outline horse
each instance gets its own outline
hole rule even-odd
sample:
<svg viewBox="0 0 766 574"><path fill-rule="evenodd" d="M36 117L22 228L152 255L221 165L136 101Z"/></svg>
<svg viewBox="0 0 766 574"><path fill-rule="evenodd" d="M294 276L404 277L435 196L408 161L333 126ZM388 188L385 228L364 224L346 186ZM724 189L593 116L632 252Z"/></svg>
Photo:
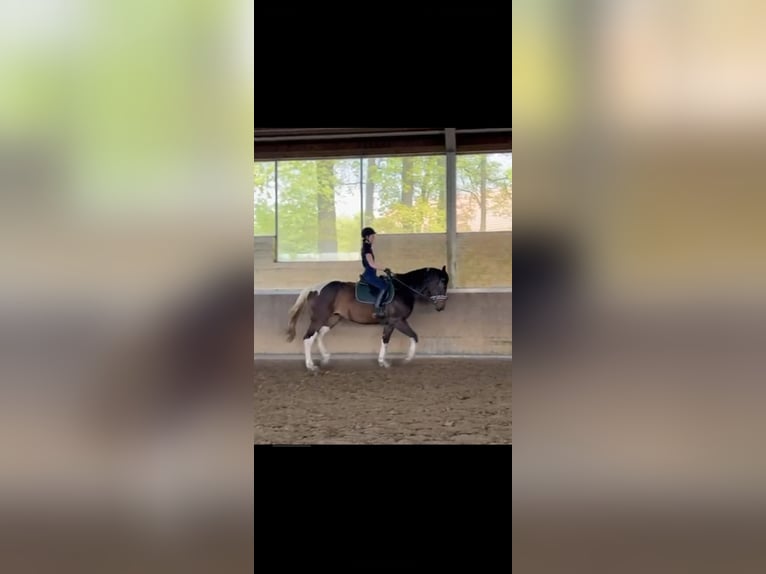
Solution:
<svg viewBox="0 0 766 574"><path fill-rule="evenodd" d="M410 362L414 356L419 337L407 321L413 310L416 298L430 301L439 312L445 309L449 276L444 265L441 269L427 267L400 274L389 273L390 283L383 318L375 318L371 311L374 297L367 302L358 301L356 283L336 280L302 290L289 312L287 342L294 340L296 323L307 302L310 301L311 319L303 339L306 365L310 372L318 370L311 357L313 342L317 338L323 366L329 362L330 355L323 342L324 336L343 319L360 324L383 324L383 330L378 362L381 367L389 368L390 364L385 359L387 346L394 329L410 337L410 346L404 362Z"/></svg>

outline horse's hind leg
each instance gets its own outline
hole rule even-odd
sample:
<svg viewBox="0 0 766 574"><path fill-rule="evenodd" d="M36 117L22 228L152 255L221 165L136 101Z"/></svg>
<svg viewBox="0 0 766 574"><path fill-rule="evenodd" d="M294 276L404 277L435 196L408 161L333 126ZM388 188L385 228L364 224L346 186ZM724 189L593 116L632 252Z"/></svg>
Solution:
<svg viewBox="0 0 766 574"><path fill-rule="evenodd" d="M312 302L312 310L310 323L304 336L304 343L305 363L308 370L316 372L317 368L312 359L312 349L314 340L318 337L320 342L320 349L324 359L327 353L322 342L322 338L329 328L325 325L334 325L338 321L334 318L332 306L332 296L327 297L324 287L320 292L319 297Z"/></svg>
<svg viewBox="0 0 766 574"><path fill-rule="evenodd" d="M401 319L394 324L395 328L404 334L410 337L410 346L408 352L404 361L407 362L411 361L414 356L418 340L418 336L417 335L405 319Z"/></svg>
<svg viewBox="0 0 766 574"><path fill-rule="evenodd" d="M313 343L318 334L316 330L316 327L313 321L305 333L303 340L304 344L305 363L307 368L311 371L316 371L317 368L312 359L312 351Z"/></svg>
<svg viewBox="0 0 766 574"><path fill-rule="evenodd" d="M323 344L321 344L321 337L323 337L324 333L321 329L326 329L322 321L314 317L313 316L311 322L303 338L304 345L305 363L307 368L311 371L316 371L317 369L312 358L312 349L314 341L318 336L320 340L320 352L323 348ZM322 353L324 358L326 350Z"/></svg>
<svg viewBox="0 0 766 574"><path fill-rule="evenodd" d="M326 333L330 331L342 318L338 315L334 314L327 320L326 324L321 327L318 332L318 344L320 352L322 356L322 364L324 365L329 362L331 355L327 350L324 344L323 339Z"/></svg>

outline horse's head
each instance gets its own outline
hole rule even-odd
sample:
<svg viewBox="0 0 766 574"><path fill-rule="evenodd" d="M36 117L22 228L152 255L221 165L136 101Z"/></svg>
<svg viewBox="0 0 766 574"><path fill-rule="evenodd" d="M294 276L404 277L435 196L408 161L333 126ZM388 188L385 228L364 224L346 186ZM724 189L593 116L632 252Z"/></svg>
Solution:
<svg viewBox="0 0 766 574"><path fill-rule="evenodd" d="M445 308L447 297L447 288L449 281L449 276L446 270L446 266L443 266L441 270L432 268L429 268L426 274L423 287L423 294L429 297L434 304L437 311L441 311Z"/></svg>

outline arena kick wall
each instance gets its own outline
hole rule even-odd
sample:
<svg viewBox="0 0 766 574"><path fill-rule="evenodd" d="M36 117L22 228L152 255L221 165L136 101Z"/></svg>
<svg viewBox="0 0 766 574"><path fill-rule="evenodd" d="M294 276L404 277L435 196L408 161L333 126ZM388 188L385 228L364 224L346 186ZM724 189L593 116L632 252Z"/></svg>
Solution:
<svg viewBox="0 0 766 574"><path fill-rule="evenodd" d="M421 339L416 352L420 355L450 355L455 354L505 356L512 355L512 293L508 290L466 290L451 290L445 311L438 312L428 302L418 303L408 321ZM308 309L297 323L296 339L289 343L285 340L289 310L298 296L298 290L261 291L254 293L254 354L259 355L286 355L303 353L302 339L309 322ZM343 320L327 334L324 340L329 351L334 354L377 354L379 350L382 325L358 325ZM406 353L410 338L395 330L387 351L393 355Z"/></svg>

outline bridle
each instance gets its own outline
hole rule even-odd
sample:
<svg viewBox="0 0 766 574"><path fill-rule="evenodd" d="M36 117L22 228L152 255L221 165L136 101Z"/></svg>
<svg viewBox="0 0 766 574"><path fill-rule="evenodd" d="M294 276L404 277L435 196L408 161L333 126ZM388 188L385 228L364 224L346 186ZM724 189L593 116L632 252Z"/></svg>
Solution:
<svg viewBox="0 0 766 574"><path fill-rule="evenodd" d="M412 292L421 297L428 300L435 305L440 301L444 301L448 299L448 295L436 295L428 296L421 292L414 289L405 283L398 279L395 275L391 274L390 277L399 283L404 286Z"/></svg>

